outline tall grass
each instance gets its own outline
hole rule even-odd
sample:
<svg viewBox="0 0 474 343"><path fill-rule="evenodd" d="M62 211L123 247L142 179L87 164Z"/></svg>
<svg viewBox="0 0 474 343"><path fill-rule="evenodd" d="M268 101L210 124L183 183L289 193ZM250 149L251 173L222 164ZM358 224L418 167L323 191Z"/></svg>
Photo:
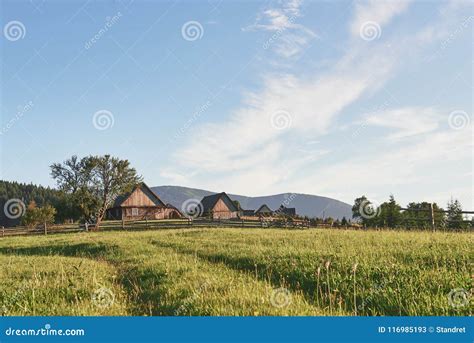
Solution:
<svg viewBox="0 0 474 343"><path fill-rule="evenodd" d="M102 232L43 237L13 237L0 240L0 255L2 287L0 291L0 307L6 315L319 315L467 315L471 313L471 306L452 307L447 296L452 289L471 289L472 237L466 233L395 232L372 232L329 230L309 230L305 231L246 229L183 229L142 232Z"/></svg>

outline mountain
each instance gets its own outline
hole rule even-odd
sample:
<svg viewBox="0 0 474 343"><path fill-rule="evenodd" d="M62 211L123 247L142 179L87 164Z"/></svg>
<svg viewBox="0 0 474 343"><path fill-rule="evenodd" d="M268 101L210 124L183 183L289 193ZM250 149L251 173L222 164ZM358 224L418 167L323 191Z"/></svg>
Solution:
<svg viewBox="0 0 474 343"><path fill-rule="evenodd" d="M286 207L295 207L298 215L313 217L331 217L340 219L344 216L348 219L352 217L351 205L334 199L320 196L294 193L285 193L281 194L266 196L250 197L240 195L228 194L232 200L238 200L243 209L251 209L256 210L263 204L267 204L271 209L276 210L282 204L287 204ZM205 196L217 193L205 190L176 186L159 186L151 188L165 203L169 203L180 209L183 202L189 199L195 199L200 200Z"/></svg>

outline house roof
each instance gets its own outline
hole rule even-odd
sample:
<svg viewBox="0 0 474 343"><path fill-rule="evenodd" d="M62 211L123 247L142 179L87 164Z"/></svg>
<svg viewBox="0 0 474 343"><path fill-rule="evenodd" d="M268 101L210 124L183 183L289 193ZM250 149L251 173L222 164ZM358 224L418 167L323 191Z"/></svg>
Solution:
<svg viewBox="0 0 474 343"><path fill-rule="evenodd" d="M203 212L207 212L211 211L219 200L222 199L230 211L234 212L238 211L238 209L230 198L225 192L220 192L222 193L219 193L203 197L201 201L202 208Z"/></svg>
<svg viewBox="0 0 474 343"><path fill-rule="evenodd" d="M136 189L141 189L143 193L147 195L152 202L155 203L156 206L161 207L166 207L165 203L159 198L157 194L152 191L144 182L142 182L136 186L133 190L127 193L125 193L121 195L116 198L113 206L111 207L120 207L131 195Z"/></svg>
<svg viewBox="0 0 474 343"><path fill-rule="evenodd" d="M255 211L253 210L244 210L246 209L242 210L243 214L243 215L247 216L251 216L255 214Z"/></svg>
<svg viewBox="0 0 474 343"><path fill-rule="evenodd" d="M273 211L265 204L261 205L255 212L256 213L272 213Z"/></svg>
<svg viewBox="0 0 474 343"><path fill-rule="evenodd" d="M294 208L288 208L282 205L281 205L277 211L278 212L288 215L293 216L297 215L296 214L296 209Z"/></svg>

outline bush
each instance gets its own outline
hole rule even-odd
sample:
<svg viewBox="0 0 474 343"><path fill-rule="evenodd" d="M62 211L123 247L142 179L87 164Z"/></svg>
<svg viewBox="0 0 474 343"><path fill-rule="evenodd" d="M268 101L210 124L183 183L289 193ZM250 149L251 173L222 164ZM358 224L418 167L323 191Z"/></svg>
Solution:
<svg viewBox="0 0 474 343"><path fill-rule="evenodd" d="M35 203L31 202L28 207L25 214L22 219L23 224L27 226L32 228L38 226L36 225L47 223L47 224L54 223L54 219L56 214L56 209L50 205L46 205L42 207L37 207Z"/></svg>

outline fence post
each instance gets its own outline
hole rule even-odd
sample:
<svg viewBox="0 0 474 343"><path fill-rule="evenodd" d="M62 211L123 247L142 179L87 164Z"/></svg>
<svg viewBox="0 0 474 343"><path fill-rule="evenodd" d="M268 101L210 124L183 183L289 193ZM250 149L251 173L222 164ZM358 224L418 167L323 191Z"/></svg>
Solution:
<svg viewBox="0 0 474 343"><path fill-rule="evenodd" d="M122 220L122 229L125 229L125 222L123 217Z"/></svg>
<svg viewBox="0 0 474 343"><path fill-rule="evenodd" d="M86 220L84 226L85 224L85 231L88 232L89 230L88 226L89 226L88 222Z"/></svg>
<svg viewBox="0 0 474 343"><path fill-rule="evenodd" d="M47 224L48 223L44 222L44 234L47 235Z"/></svg>
<svg viewBox="0 0 474 343"><path fill-rule="evenodd" d="M435 231L435 223L434 210L433 203L430 203L430 218L431 222L432 230Z"/></svg>
<svg viewBox="0 0 474 343"><path fill-rule="evenodd" d="M244 220L242 218L241 224L242 222L242 227L246 226L244 224Z"/></svg>
<svg viewBox="0 0 474 343"><path fill-rule="evenodd" d="M2 237L4 237L5 233L5 231L4 226L1 227L2 231Z"/></svg>

